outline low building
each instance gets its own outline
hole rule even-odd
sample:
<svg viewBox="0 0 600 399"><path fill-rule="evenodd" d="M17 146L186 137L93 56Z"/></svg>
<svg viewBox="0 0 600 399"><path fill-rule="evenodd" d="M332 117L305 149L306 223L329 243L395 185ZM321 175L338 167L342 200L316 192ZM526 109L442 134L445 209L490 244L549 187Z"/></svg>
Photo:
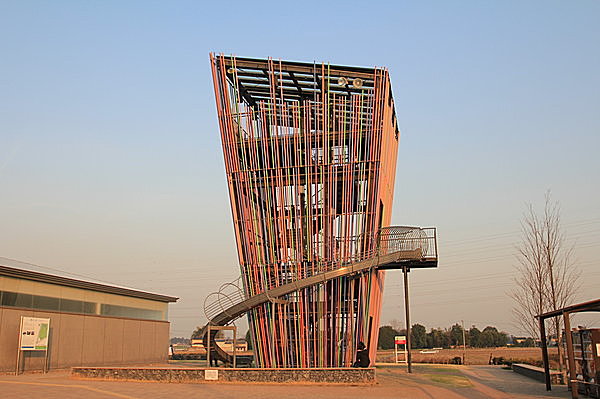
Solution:
<svg viewBox="0 0 600 399"><path fill-rule="evenodd" d="M168 305L178 298L61 275L45 273L29 265L0 259L0 372L15 371L19 342L21 317L33 317L50 319L47 361L45 354L38 351L21 351L20 370L42 370L46 361L49 369L76 366L91 366L137 364L167 361L169 338Z"/></svg>

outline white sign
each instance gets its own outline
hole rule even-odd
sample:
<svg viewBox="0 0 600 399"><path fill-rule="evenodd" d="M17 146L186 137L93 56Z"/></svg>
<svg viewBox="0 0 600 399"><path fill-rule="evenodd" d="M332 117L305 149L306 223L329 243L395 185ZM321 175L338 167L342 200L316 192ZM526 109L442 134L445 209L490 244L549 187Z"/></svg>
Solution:
<svg viewBox="0 0 600 399"><path fill-rule="evenodd" d="M204 371L205 375L205 380L218 380L218 370L208 369Z"/></svg>
<svg viewBox="0 0 600 399"><path fill-rule="evenodd" d="M408 356L407 355L407 345L406 336L395 336L394 339L394 344L396 363L407 363ZM402 353L403 357L402 359L398 356ZM403 344L403 349L399 349L399 346L402 346Z"/></svg>
<svg viewBox="0 0 600 399"><path fill-rule="evenodd" d="M21 316L21 323L19 343L19 350L48 350L49 329L50 319L48 318L41 318L27 317Z"/></svg>

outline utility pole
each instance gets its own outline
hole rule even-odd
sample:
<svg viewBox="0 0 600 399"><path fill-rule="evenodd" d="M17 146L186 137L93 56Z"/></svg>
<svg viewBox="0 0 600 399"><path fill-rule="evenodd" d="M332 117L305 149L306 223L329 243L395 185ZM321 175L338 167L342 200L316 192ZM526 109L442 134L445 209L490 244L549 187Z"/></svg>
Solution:
<svg viewBox="0 0 600 399"><path fill-rule="evenodd" d="M463 355L462 364L465 365L466 353L466 344L465 335L464 320L461 320L462 329L463 345Z"/></svg>
<svg viewBox="0 0 600 399"><path fill-rule="evenodd" d="M409 269L405 266L403 267L404 281L405 310L406 332L406 346L407 350L406 355L407 359L407 372L412 373L411 348L411 330L410 323L409 300L409 296L408 275Z"/></svg>

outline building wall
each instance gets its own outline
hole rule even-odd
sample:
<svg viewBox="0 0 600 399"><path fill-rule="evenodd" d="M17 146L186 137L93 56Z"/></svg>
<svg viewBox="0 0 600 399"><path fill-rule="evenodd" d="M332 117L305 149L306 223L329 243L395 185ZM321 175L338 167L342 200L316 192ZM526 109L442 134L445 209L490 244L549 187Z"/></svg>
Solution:
<svg viewBox="0 0 600 399"><path fill-rule="evenodd" d="M169 323L165 321L140 320L112 317L51 312L14 308L0 307L0 372L9 372L15 370L21 316L50 318L50 333L48 362L51 369L79 366L92 366L138 364L153 362L166 362L169 342ZM43 369L44 351L24 351L21 366L25 371Z"/></svg>
<svg viewBox="0 0 600 399"><path fill-rule="evenodd" d="M93 309L86 309L83 313L113 316L160 320L168 320L168 303L132 297L65 286L4 276L0 276L0 292L18 293L28 295L40 296L73 302L78 301L84 302L88 305L92 305ZM4 298L0 297L0 306L11 306ZM128 314L114 314L118 310L129 310ZM61 310L46 306L47 311ZM40 308L36 306L20 306L27 308Z"/></svg>

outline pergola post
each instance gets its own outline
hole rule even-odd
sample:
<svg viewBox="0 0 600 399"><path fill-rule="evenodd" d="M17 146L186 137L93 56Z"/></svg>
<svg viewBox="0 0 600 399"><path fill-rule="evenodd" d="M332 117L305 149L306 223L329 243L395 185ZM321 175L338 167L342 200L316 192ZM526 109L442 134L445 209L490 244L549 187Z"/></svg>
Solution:
<svg viewBox="0 0 600 399"><path fill-rule="evenodd" d="M546 390L549 391L551 390L551 383L549 361L547 343L546 333L545 328L545 319L540 316L539 319L540 336L541 342L542 355L544 367L545 377Z"/></svg>
<svg viewBox="0 0 600 399"><path fill-rule="evenodd" d="M569 369L569 373L568 384L570 385L572 398L577 399L578 397L578 387L574 355L574 351L572 339L572 335L570 323L570 312L564 312L563 315L565 328L567 348L568 363Z"/></svg>
<svg viewBox="0 0 600 399"><path fill-rule="evenodd" d="M411 345L411 337L410 314L409 296L408 275L409 269L405 266L404 268L403 266L404 284L405 313L406 329L406 344L407 352L406 354L407 358L407 372L412 373Z"/></svg>

